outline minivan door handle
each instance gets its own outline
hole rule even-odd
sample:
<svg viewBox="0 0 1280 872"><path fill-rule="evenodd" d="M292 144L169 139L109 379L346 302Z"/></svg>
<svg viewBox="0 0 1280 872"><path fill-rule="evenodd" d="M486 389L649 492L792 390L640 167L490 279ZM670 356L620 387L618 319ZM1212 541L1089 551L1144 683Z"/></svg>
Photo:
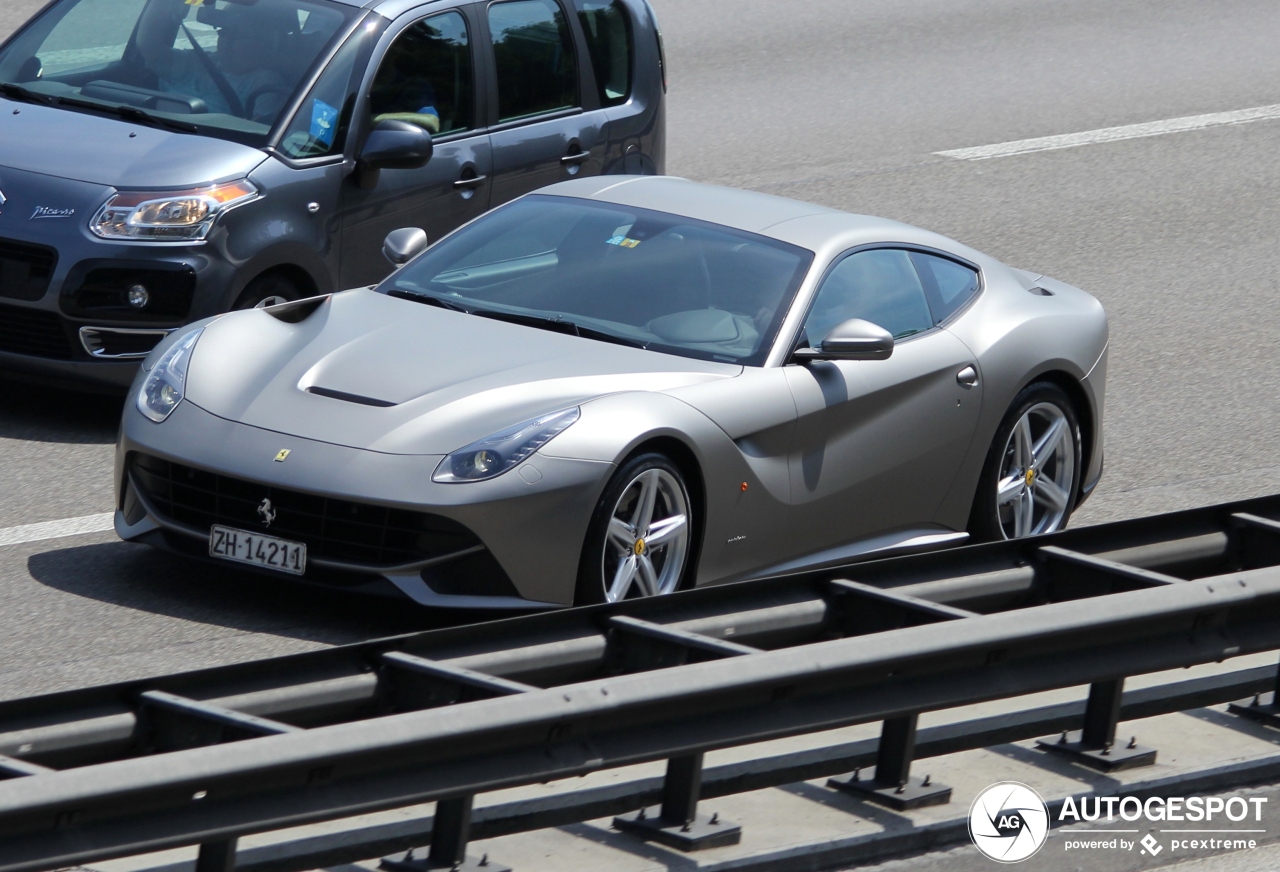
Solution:
<svg viewBox="0 0 1280 872"><path fill-rule="evenodd" d="M454 189L460 189L475 188L484 182L487 178L484 174L472 177L460 179L453 183Z"/></svg>
<svg viewBox="0 0 1280 872"><path fill-rule="evenodd" d="M567 155L560 159L561 165L571 165L583 163L591 157L589 150L576 153Z"/></svg>
<svg viewBox="0 0 1280 872"><path fill-rule="evenodd" d="M957 383L966 388L971 388L976 386L979 380L977 370L971 365L965 367L958 372L956 376Z"/></svg>

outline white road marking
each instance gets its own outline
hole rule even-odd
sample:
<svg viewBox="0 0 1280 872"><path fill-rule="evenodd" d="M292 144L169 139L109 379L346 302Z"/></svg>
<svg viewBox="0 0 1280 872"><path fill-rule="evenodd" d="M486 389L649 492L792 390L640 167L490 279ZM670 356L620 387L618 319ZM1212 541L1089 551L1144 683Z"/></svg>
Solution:
<svg viewBox="0 0 1280 872"><path fill-rule="evenodd" d="M990 145L936 152L940 156L962 160L980 160L1139 138L1148 137L1228 125L1280 119L1280 104L1247 109L1185 117L1092 130L1075 133L1026 139Z"/></svg>
<svg viewBox="0 0 1280 872"><path fill-rule="evenodd" d="M10 527L0 529L0 546L5 546L82 534L107 531L113 529L113 512Z"/></svg>

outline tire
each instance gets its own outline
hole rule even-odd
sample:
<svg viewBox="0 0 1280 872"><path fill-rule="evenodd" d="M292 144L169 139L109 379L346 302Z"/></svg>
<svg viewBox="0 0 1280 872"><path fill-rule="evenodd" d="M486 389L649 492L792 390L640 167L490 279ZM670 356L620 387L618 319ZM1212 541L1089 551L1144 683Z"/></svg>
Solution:
<svg viewBox="0 0 1280 872"><path fill-rule="evenodd" d="M296 284L284 275L270 273L256 278L249 283L233 305L231 310L239 310L264 307L300 299L302 295Z"/></svg>
<svg viewBox="0 0 1280 872"><path fill-rule="evenodd" d="M694 563L695 530L694 505L682 473L667 456L657 453L644 453L629 460L609 479L589 524L578 575L575 605L585 605L673 593L682 587ZM652 493L646 521L640 499Z"/></svg>
<svg viewBox="0 0 1280 872"><path fill-rule="evenodd" d="M1076 503L1082 466L1080 429L1071 400L1060 387L1048 382L1034 382L1018 393L1001 423L986 458L971 513L969 531L975 541L996 541L1054 532L1065 528ZM1045 437L1056 428L1057 436ZM1028 444L1031 463L1027 462Z"/></svg>

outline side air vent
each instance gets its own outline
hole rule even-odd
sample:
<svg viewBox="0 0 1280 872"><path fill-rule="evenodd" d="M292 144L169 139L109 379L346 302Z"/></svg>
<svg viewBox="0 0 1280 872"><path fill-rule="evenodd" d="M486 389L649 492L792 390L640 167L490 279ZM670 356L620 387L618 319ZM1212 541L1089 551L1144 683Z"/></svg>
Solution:
<svg viewBox="0 0 1280 872"><path fill-rule="evenodd" d="M312 386L306 389L309 393L337 400L363 405L379 407L391 407L397 405L397 403L376 398L368 397L330 389L316 386Z"/></svg>
<svg viewBox="0 0 1280 872"><path fill-rule="evenodd" d="M1045 288L1039 286L1035 286L1027 289L1029 293L1041 296L1054 296L1053 292Z"/></svg>

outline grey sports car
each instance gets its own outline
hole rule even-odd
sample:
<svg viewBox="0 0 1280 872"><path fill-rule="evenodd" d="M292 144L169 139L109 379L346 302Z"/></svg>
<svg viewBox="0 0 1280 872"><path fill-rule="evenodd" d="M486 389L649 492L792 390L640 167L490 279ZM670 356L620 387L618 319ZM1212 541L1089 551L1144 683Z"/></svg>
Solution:
<svg viewBox="0 0 1280 872"><path fill-rule="evenodd" d="M1108 327L1101 304L1073 286L1002 264L957 242L915 227L780 198L664 177L600 177L566 182L526 196L475 220L427 248L421 232L397 231L387 240L387 257L404 265L381 285L201 321L167 338L146 360L124 417L117 457L117 532L125 539L319 583L405 595L428 606L527 608L612 601L976 540L1027 536L1059 530L1100 479Z"/></svg>

